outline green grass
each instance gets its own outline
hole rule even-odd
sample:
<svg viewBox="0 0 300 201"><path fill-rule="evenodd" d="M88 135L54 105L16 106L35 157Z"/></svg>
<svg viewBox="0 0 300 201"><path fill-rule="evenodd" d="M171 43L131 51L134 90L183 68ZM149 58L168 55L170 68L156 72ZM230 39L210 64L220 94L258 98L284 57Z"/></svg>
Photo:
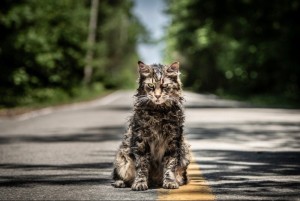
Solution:
<svg viewBox="0 0 300 201"><path fill-rule="evenodd" d="M245 102L255 107L274 108L298 109L300 108L300 100L298 100L294 98L288 98L284 96L276 94L267 94L247 95L240 95L225 93L217 93L218 96L225 99L235 100Z"/></svg>
<svg viewBox="0 0 300 201"><path fill-rule="evenodd" d="M36 90L32 91L28 94L20 99L19 99L17 104L13 106L7 107L2 106L0 109L0 116L13 116L31 111L36 110L47 107L58 106L87 101L93 100L104 96L112 92L114 90L109 90L105 89L101 84L94 84L93 86L87 87L82 86L73 88L70 92L66 92L61 89L57 89L49 88Z"/></svg>

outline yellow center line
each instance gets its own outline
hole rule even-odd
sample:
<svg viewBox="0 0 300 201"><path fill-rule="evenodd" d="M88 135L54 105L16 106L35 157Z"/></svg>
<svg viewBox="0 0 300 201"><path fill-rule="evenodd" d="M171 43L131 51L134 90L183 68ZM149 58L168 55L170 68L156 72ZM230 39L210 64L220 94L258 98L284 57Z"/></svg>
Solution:
<svg viewBox="0 0 300 201"><path fill-rule="evenodd" d="M207 181L203 178L201 174L199 165L195 162L194 157L192 157L192 161L188 168L188 174L189 182L187 185L181 186L177 189L159 189L158 192L158 200L203 200L208 201L215 200L215 196L213 195L212 191L207 183Z"/></svg>

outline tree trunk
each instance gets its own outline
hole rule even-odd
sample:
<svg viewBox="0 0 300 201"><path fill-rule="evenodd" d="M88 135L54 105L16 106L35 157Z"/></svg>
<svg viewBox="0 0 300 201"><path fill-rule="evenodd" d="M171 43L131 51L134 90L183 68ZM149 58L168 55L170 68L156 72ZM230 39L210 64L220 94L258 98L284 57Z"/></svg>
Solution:
<svg viewBox="0 0 300 201"><path fill-rule="evenodd" d="M98 14L98 10L99 0L91 0L91 5L90 16L89 27L87 43L88 47L85 60L86 62L86 64L84 68L84 72L83 83L86 85L88 85L91 81L93 70L92 63L94 54L93 54L96 35L97 21Z"/></svg>

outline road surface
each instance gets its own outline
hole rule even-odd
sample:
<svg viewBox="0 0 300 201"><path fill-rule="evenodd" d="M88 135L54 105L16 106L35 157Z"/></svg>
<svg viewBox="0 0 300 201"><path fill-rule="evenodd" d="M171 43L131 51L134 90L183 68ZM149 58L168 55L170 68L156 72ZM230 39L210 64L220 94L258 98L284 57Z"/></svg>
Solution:
<svg viewBox="0 0 300 201"><path fill-rule="evenodd" d="M7 200L169 200L300 200L300 110L295 110L256 108L252 108L242 103L217 99L216 97L185 92L186 102L186 132L193 154L193 162L189 170L190 184L177 190L152 189L142 192L133 192L130 188L116 189L111 186L111 178L112 164L115 153L121 141L131 111L133 91L118 91L102 99L82 104L73 105L58 109L50 108L19 116L13 119L0 119L0 200Z"/></svg>

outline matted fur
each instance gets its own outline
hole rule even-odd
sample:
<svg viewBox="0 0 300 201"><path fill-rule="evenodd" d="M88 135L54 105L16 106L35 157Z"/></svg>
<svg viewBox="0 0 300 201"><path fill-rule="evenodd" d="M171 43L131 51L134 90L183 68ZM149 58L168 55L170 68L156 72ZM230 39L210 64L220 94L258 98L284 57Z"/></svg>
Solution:
<svg viewBox="0 0 300 201"><path fill-rule="evenodd" d="M115 181L112 185L117 188L130 187L134 190L147 190L149 186L173 189L178 187L187 183L187 167L190 162L190 158L189 147L184 139L183 133L184 115L182 105L182 89L179 77L179 63L176 62L170 65L163 65L159 64L147 65L139 61L138 63L140 76L139 79L139 86L137 90L133 116L130 118L129 127L115 158L113 174L113 178Z"/></svg>

